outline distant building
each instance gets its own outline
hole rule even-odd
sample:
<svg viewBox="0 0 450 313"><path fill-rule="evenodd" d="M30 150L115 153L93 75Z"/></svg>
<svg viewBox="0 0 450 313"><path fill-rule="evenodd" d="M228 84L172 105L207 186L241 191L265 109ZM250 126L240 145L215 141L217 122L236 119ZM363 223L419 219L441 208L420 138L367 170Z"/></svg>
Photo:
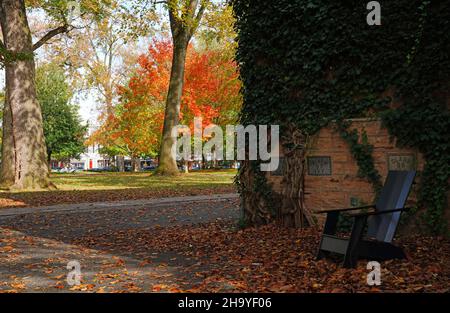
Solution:
<svg viewBox="0 0 450 313"><path fill-rule="evenodd" d="M112 165L112 161L109 156L103 155L99 153L99 145L88 146L85 153L81 155L79 159L71 159L70 163L74 167L85 170L101 168L109 167Z"/></svg>
<svg viewBox="0 0 450 313"><path fill-rule="evenodd" d="M86 170L104 168L112 166L112 161L110 157L99 153L99 146L97 145L87 147L85 153L81 154L79 159L70 159L70 164L66 163L68 162L53 160L51 162L51 168L61 168L68 167L75 168L81 170Z"/></svg>

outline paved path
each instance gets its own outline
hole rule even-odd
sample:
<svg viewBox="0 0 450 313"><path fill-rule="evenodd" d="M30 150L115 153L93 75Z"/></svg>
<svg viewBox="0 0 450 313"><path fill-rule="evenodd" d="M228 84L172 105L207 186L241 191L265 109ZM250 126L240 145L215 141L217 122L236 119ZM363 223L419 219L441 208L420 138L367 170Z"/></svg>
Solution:
<svg viewBox="0 0 450 313"><path fill-rule="evenodd" d="M68 271L66 267L68 260L78 260L83 268L84 284L74 291L90 291L91 286L95 285L95 291L103 290L154 291L152 287L158 284L181 286L179 281L188 281L188 286L196 280L188 270L193 260L180 257L174 250L158 254L156 247L145 245L133 252L125 250L114 251L113 247L121 234L134 230L153 233L159 237L164 227L179 227L212 222L230 221L237 222L239 215L239 200L236 194L212 195L126 201L101 203L63 204L44 207L0 209L0 291L13 290L26 292L41 291L69 291L71 287L66 284L65 279ZM89 241L93 238L103 238L102 244L92 246ZM152 264L143 263L150 259Z"/></svg>
<svg viewBox="0 0 450 313"><path fill-rule="evenodd" d="M203 195L199 196L188 196L164 198L146 199L131 200L108 202L99 202L59 204L50 206L32 207L24 207L0 209L0 216L6 216L36 213L61 212L67 212L74 211L78 212L87 211L92 211L109 209L128 208L158 207L175 205L192 202L211 202L233 200L238 198L238 194L233 193L231 194Z"/></svg>
<svg viewBox="0 0 450 313"><path fill-rule="evenodd" d="M238 198L236 194L198 196L137 200L103 203L68 204L34 208L16 208L0 210L0 227L8 227L21 230L30 235L36 236L53 237L62 240L71 239L85 235L101 234L116 230L139 229L147 229L157 227L164 227L185 224L196 224L228 219L238 219L239 215L238 205Z"/></svg>

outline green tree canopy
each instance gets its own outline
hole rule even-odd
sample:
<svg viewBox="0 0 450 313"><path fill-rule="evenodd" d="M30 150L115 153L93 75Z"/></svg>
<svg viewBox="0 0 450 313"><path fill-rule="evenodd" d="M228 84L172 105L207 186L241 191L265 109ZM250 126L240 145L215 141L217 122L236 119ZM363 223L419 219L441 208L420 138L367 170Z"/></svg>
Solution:
<svg viewBox="0 0 450 313"><path fill-rule="evenodd" d="M50 63L45 65L38 67L36 75L37 95L42 108L44 132L47 146L48 158L65 159L78 156L85 151L84 142L87 126L82 124L78 112L78 107L70 103L72 96L72 91L67 83L64 71L55 64Z"/></svg>

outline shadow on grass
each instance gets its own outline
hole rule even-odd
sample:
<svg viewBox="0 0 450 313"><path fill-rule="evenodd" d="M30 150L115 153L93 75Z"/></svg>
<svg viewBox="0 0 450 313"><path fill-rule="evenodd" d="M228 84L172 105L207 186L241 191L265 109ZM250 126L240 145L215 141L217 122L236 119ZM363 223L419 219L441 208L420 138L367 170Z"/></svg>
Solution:
<svg viewBox="0 0 450 313"><path fill-rule="evenodd" d="M156 176L151 173L114 173L92 174L56 175L52 176L52 180L59 188L64 190L71 189L102 189L141 188L176 188L180 186L194 186L199 187L213 185L225 185L232 184L236 171L200 171L173 177Z"/></svg>
<svg viewBox="0 0 450 313"><path fill-rule="evenodd" d="M0 192L0 208L31 206L41 206L65 203L100 202L154 198L200 195L218 193L226 193L235 192L233 180L236 171L203 171L175 177L161 177L146 173L117 173L95 174L73 174L53 175L52 179L60 189L52 191L6 192Z"/></svg>

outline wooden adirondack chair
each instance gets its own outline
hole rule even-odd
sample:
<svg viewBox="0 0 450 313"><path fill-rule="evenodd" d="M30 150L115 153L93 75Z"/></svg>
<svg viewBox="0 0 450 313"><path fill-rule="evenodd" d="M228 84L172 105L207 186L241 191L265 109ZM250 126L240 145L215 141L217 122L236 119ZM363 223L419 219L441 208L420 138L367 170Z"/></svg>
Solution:
<svg viewBox="0 0 450 313"><path fill-rule="evenodd" d="M396 231L397 227L402 212L409 209L404 207L416 174L416 171L390 171L387 176L386 180L376 204L366 206L322 211L319 213L327 213L327 216L318 252L317 259L325 257L331 252L344 255L343 267L350 268L355 267L358 259L359 258L367 259L372 261L399 258L404 258L405 255L401 248L395 246L391 243ZM366 212L361 212L349 215L354 218L352 230L349 238L336 237L337 225L340 213L365 209L373 209ZM367 234L365 239L363 239L363 233L367 226Z"/></svg>

